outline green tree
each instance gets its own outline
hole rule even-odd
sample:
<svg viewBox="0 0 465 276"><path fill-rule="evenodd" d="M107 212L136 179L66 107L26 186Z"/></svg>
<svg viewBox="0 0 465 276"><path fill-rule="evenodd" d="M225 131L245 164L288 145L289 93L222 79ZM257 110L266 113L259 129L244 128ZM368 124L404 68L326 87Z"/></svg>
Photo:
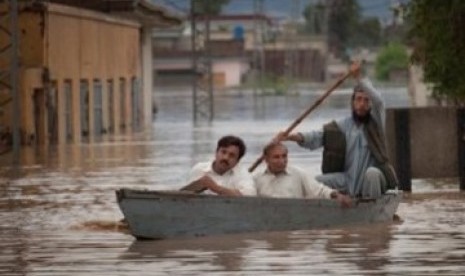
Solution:
<svg viewBox="0 0 465 276"><path fill-rule="evenodd" d="M332 0L330 1L326 1L329 9L328 14L329 18L328 23L328 32L329 38L328 42L333 53L342 58L347 58L345 55L346 49L353 46L350 43L351 36L357 31L358 24L360 16L360 8L356 0Z"/></svg>
<svg viewBox="0 0 465 276"><path fill-rule="evenodd" d="M352 38L350 44L351 46L355 47L360 46L371 47L378 46L381 41L381 33L382 33L380 21L374 17L364 19L360 20L357 25L357 30L352 34Z"/></svg>
<svg viewBox="0 0 465 276"><path fill-rule="evenodd" d="M375 33L380 31L379 22L376 22L371 19L360 20L360 9L357 0L325 0L315 4L309 4L305 9L303 13L305 20L305 26L304 30L308 33L315 34L323 34L327 30L329 48L331 52L337 56L345 59L346 49L362 45L366 42L371 45L380 41Z"/></svg>
<svg viewBox="0 0 465 276"><path fill-rule="evenodd" d="M304 31L307 33L316 35L323 34L326 22L325 13L325 7L326 6L321 3L316 3L318 4L311 4L305 7L304 12L303 10L303 15L305 19Z"/></svg>
<svg viewBox="0 0 465 276"><path fill-rule="evenodd" d="M465 27L465 1L455 0L444 0L440 1L432 0L413 0L410 4L408 15L411 24L410 35L414 37L413 41L414 51L412 57L414 63L422 65L424 72L424 77L425 81L432 84L433 90L433 95L439 98L446 98L454 101L458 104L465 104Z"/></svg>
<svg viewBox="0 0 465 276"><path fill-rule="evenodd" d="M211 15L215 15L220 13L222 9L222 7L230 2L230 0L192 0L191 5L192 3L194 11L196 14L203 15L207 14Z"/></svg>
<svg viewBox="0 0 465 276"><path fill-rule="evenodd" d="M375 69L376 73L376 78L379 80L389 80L389 74L392 70L407 69L408 65L409 59L406 47L399 43L390 43L381 50L376 61Z"/></svg>

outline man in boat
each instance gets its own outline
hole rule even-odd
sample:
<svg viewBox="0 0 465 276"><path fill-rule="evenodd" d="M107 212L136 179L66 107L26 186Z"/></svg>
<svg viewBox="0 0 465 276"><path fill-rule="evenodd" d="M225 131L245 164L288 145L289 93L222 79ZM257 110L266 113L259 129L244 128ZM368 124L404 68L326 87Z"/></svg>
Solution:
<svg viewBox="0 0 465 276"><path fill-rule="evenodd" d="M360 63L351 64L350 71L356 82L351 99L351 106L352 114L346 117L324 125L322 129L304 133L292 133L286 136L284 132L278 135L277 140L281 141L285 140L294 141L302 147L312 150L323 147L322 175L317 176L316 180L353 197L375 198L379 197L387 190L397 187L398 181L394 171L388 160L385 142L385 104L380 94L373 86L368 78L362 78Z"/></svg>
<svg viewBox="0 0 465 276"><path fill-rule="evenodd" d="M220 138L217 144L216 152L214 161L210 162L204 162L196 164L190 171L188 179L188 185L182 189L198 192L207 191L205 192L221 195L227 195L234 196L247 195L249 196L256 195L253 179L251 175L246 169L239 166L239 162L246 152L246 148L245 144L241 138L234 136L225 136Z"/></svg>
<svg viewBox="0 0 465 276"><path fill-rule="evenodd" d="M346 207L351 206L352 201L350 197L313 180L310 176L301 169L295 166L288 165L288 150L286 146L280 142L269 143L264 149L263 154L267 166L265 170L254 174L255 187L259 196L291 198L331 198L337 200L341 206Z"/></svg>

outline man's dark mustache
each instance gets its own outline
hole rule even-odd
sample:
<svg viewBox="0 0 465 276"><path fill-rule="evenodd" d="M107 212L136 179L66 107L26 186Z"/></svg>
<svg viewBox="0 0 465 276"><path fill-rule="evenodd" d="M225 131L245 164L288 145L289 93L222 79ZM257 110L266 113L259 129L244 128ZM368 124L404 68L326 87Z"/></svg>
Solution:
<svg viewBox="0 0 465 276"><path fill-rule="evenodd" d="M224 163L225 165L229 165L229 162L226 160L220 160L220 163Z"/></svg>
<svg viewBox="0 0 465 276"><path fill-rule="evenodd" d="M367 110L369 111L364 115L358 115L353 109L352 111L352 116L355 122L357 122L363 124L367 124L369 121L371 117L371 110Z"/></svg>

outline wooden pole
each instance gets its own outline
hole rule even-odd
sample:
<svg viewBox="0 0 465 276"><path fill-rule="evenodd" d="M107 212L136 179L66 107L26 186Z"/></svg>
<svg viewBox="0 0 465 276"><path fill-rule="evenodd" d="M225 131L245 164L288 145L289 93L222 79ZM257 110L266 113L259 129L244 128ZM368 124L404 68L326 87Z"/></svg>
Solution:
<svg viewBox="0 0 465 276"><path fill-rule="evenodd" d="M301 123L306 116L307 116L323 102L329 95L347 79L351 74L350 70L349 72L348 72L337 80L325 93L296 119L284 132L285 135L288 135L295 127ZM253 172L261 163L263 161L264 157L262 154L252 165L249 169L248 168L249 172Z"/></svg>

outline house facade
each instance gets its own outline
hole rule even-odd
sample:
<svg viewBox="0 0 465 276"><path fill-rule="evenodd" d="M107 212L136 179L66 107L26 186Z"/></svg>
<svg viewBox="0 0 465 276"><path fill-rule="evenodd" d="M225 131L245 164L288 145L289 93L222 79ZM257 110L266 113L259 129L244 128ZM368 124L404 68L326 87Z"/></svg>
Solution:
<svg viewBox="0 0 465 276"><path fill-rule="evenodd" d="M210 26L210 43L213 78L213 84L216 89L235 87L242 84L244 77L251 68L251 57L256 45L261 44L273 36L273 22L268 16L248 14L250 15L217 15L209 17ZM192 35L191 25L187 21L182 28L176 28L153 32L155 82L164 85L191 85L192 69L191 34ZM205 26L205 17L198 17L197 32L203 33ZM200 44L200 49L205 47L203 40Z"/></svg>
<svg viewBox="0 0 465 276"><path fill-rule="evenodd" d="M155 25L165 26L180 23L180 19L162 10L148 4L140 6L144 1L121 1L119 6L106 5L112 1L51 1L65 3L52 3L48 1L21 2L19 13L19 42L20 69L19 82L20 114L13 114L10 104L4 105L0 123L7 127L15 116L20 120L21 140L23 144L75 143L97 141L107 137L144 128L150 126L152 115L152 63L151 28ZM101 7L105 7L105 12L100 11Z"/></svg>

